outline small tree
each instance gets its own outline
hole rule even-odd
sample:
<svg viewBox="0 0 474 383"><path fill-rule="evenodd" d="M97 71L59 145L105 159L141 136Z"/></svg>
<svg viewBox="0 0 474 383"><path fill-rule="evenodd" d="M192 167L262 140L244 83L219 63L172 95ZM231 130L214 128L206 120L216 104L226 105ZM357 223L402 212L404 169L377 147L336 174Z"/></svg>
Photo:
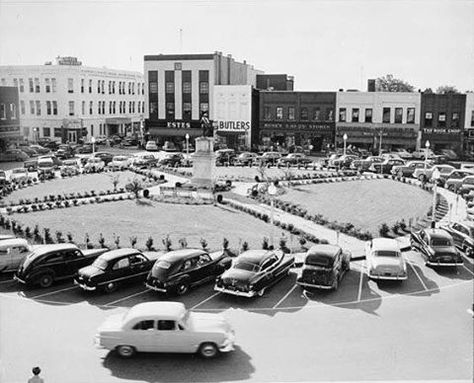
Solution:
<svg viewBox="0 0 474 383"><path fill-rule="evenodd" d="M201 237L200 241L201 247L204 249L202 250L206 250L208 245L207 239L206 241L205 239Z"/></svg>
<svg viewBox="0 0 474 383"><path fill-rule="evenodd" d="M386 223L382 223L379 227L379 233L381 237L387 237L390 230L387 224Z"/></svg>
<svg viewBox="0 0 474 383"><path fill-rule="evenodd" d="M249 245L247 241L244 241L242 244L242 249L241 247L242 252L244 252L248 250L249 249Z"/></svg>
<svg viewBox="0 0 474 383"><path fill-rule="evenodd" d="M36 242L43 242L39 240L40 235L40 231L38 225L35 225L34 229L33 230L33 237Z"/></svg>
<svg viewBox="0 0 474 383"><path fill-rule="evenodd" d="M120 236L119 236L114 233L113 234L114 242L116 246L117 249L121 248L120 247Z"/></svg>
<svg viewBox="0 0 474 383"><path fill-rule="evenodd" d="M100 233L99 236L98 243L99 241L100 248L106 248L105 243L105 239L102 233Z"/></svg>
<svg viewBox="0 0 474 383"><path fill-rule="evenodd" d="M268 250L269 248L269 239L267 237L263 237L262 244L262 249L264 250Z"/></svg>
<svg viewBox="0 0 474 383"><path fill-rule="evenodd" d="M455 86L449 85L442 85L444 86L440 86L436 89L436 93L439 94L458 94L460 93Z"/></svg>
<svg viewBox="0 0 474 383"><path fill-rule="evenodd" d="M69 232L66 234L67 238L67 242L70 243L74 243L73 241L73 237L72 233Z"/></svg>
<svg viewBox="0 0 474 383"><path fill-rule="evenodd" d="M279 241L279 248L283 251L287 250L287 239L283 236L282 236Z"/></svg>
<svg viewBox="0 0 474 383"><path fill-rule="evenodd" d="M121 175L113 173L115 174L110 174L109 177L112 183L114 192L118 191L117 190L117 187L120 182L120 176Z"/></svg>
<svg viewBox="0 0 474 383"><path fill-rule="evenodd" d="M169 236L169 234L167 234L165 238L162 239L162 242L167 252L172 250L172 242Z"/></svg>
<svg viewBox="0 0 474 383"><path fill-rule="evenodd" d="M137 242L137 236L132 236L128 239L130 239L130 243L132 248L135 248L135 246Z"/></svg>
<svg viewBox="0 0 474 383"><path fill-rule="evenodd" d="M377 91L388 92L413 92L415 89L415 87L408 83L400 79L394 78L393 74L388 74L385 76L383 76L376 79Z"/></svg>
<svg viewBox="0 0 474 383"><path fill-rule="evenodd" d="M153 238L150 236L149 236L146 241L145 245L148 251L153 251L154 249L153 245L154 243Z"/></svg>
<svg viewBox="0 0 474 383"><path fill-rule="evenodd" d="M65 242L63 237L63 233L61 231L57 231L55 232L56 238L57 243L63 243Z"/></svg>
<svg viewBox="0 0 474 383"><path fill-rule="evenodd" d="M51 236L50 229L48 228L44 228L44 237L46 244L50 244L54 243L53 238Z"/></svg>
<svg viewBox="0 0 474 383"><path fill-rule="evenodd" d="M179 242L181 248L187 248L188 244L186 238L184 237L182 238L180 238L178 242Z"/></svg>
<svg viewBox="0 0 474 383"><path fill-rule="evenodd" d="M143 182L139 179L136 177L134 177L125 187L125 189L129 192L133 193L137 199L141 198L139 196L140 191L143 189Z"/></svg>
<svg viewBox="0 0 474 383"><path fill-rule="evenodd" d="M32 233L30 227L27 226L25 229L25 232L24 230L26 238L30 238L32 237Z"/></svg>
<svg viewBox="0 0 474 383"><path fill-rule="evenodd" d="M225 237L223 238L223 242L222 244L223 250L228 250L229 244L229 240Z"/></svg>

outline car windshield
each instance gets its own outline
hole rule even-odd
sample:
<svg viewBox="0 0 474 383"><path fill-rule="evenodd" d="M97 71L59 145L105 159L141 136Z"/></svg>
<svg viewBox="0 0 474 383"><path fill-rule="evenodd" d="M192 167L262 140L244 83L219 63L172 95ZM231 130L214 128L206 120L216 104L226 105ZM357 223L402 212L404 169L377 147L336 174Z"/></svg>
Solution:
<svg viewBox="0 0 474 383"><path fill-rule="evenodd" d="M92 263L92 267L93 266L97 268L102 270L106 270L108 265L108 264L107 260L99 258L98 258Z"/></svg>
<svg viewBox="0 0 474 383"><path fill-rule="evenodd" d="M332 259L330 257L324 256L317 254L309 254L306 258L305 263L306 265L324 267L331 267L332 263Z"/></svg>
<svg viewBox="0 0 474 383"><path fill-rule="evenodd" d="M432 238L430 243L431 245L436 247L441 246L451 246L452 244L450 240L446 238Z"/></svg>
<svg viewBox="0 0 474 383"><path fill-rule="evenodd" d="M70 166L74 166L76 165L76 161L72 160L65 160L67 161L63 161L63 165Z"/></svg>
<svg viewBox="0 0 474 383"><path fill-rule="evenodd" d="M127 159L127 157L123 156L117 156L112 160L117 161L126 161Z"/></svg>
<svg viewBox="0 0 474 383"><path fill-rule="evenodd" d="M393 251L384 250L380 250L378 251L374 251L373 255L377 257L398 257L400 256L399 252Z"/></svg>
<svg viewBox="0 0 474 383"><path fill-rule="evenodd" d="M260 268L258 267L260 266L244 261L240 261L234 265L234 267L235 269L248 271L254 272L258 272Z"/></svg>
<svg viewBox="0 0 474 383"><path fill-rule="evenodd" d="M463 183L466 184L474 184L474 178L469 178L465 179Z"/></svg>
<svg viewBox="0 0 474 383"><path fill-rule="evenodd" d="M26 169L14 169L13 168L12 173L17 173L15 174L21 173L25 173L27 172Z"/></svg>

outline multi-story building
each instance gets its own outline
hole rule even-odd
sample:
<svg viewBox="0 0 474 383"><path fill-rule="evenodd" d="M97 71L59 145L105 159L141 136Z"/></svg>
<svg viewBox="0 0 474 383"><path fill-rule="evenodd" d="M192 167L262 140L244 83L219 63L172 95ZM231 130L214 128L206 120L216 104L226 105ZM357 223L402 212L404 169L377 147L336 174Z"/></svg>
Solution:
<svg viewBox="0 0 474 383"><path fill-rule="evenodd" d="M260 90L277 91L294 91L294 77L286 74L258 74L256 82L256 88Z"/></svg>
<svg viewBox="0 0 474 383"><path fill-rule="evenodd" d="M429 141L431 149L435 151L443 149L451 149L461 156L464 143L464 121L466 117L466 94L445 94L421 93L421 119L422 143Z"/></svg>
<svg viewBox="0 0 474 383"><path fill-rule="evenodd" d="M220 51L212 54L189 54L145 55L144 60L145 81L147 88L145 113L147 134L161 145L166 141L171 141L177 144L181 144L187 135L192 139L202 134L201 125L201 119L205 114L212 122L215 118L214 107L215 86L224 85L228 86L239 85L256 85L256 75L261 72L245 62L240 63L234 60L231 55L224 56Z"/></svg>
<svg viewBox="0 0 474 383"><path fill-rule="evenodd" d="M417 93L378 92L340 91L337 95L336 145L342 146L344 134L348 136L345 144L367 149L377 152L382 148L391 150L397 148L416 149L420 144L420 137L419 133L420 123L420 109L421 95Z"/></svg>
<svg viewBox="0 0 474 383"><path fill-rule="evenodd" d="M464 150L469 153L474 153L474 93L466 93L465 119L464 120L464 136L465 140L464 145Z"/></svg>
<svg viewBox="0 0 474 383"><path fill-rule="evenodd" d="M334 136L335 128L334 113L336 106L336 92L308 92L286 91L260 91L258 144L264 149L271 149L276 150L283 148L290 150L296 146L300 146L307 150L319 151L334 143Z"/></svg>
<svg viewBox="0 0 474 383"><path fill-rule="evenodd" d="M140 131L140 124L145 112L143 75L141 73L103 68L86 67L74 57L57 57L55 66L48 62L44 65L12 66L0 66L0 85L15 86L19 91L19 105L22 136L26 139L33 140L48 138L53 140L75 142L88 139L92 136L129 135Z"/></svg>
<svg viewBox="0 0 474 383"><path fill-rule="evenodd" d="M19 106L18 88L12 87L0 86L0 150L4 150L8 145L21 141L19 111L18 104Z"/></svg>

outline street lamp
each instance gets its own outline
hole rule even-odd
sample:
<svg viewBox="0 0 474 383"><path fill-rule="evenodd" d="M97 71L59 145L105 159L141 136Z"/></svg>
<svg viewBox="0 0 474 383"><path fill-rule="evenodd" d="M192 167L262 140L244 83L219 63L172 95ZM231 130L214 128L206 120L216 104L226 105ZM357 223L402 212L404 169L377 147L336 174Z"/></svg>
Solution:
<svg viewBox="0 0 474 383"><path fill-rule="evenodd" d="M185 136L186 142L186 149L187 157L189 160L189 139L190 137L188 133L187 132Z"/></svg>
<svg viewBox="0 0 474 383"><path fill-rule="evenodd" d="M343 136L344 143L344 147L343 151L344 157L346 154L346 144L348 137L346 133Z"/></svg>
<svg viewBox="0 0 474 383"><path fill-rule="evenodd" d="M277 193L277 189L273 182L271 183L268 188L268 194L270 195L271 207L270 223L271 225L271 239L270 237L272 249L273 247L274 249L274 197Z"/></svg>
<svg viewBox="0 0 474 383"><path fill-rule="evenodd" d="M432 213L432 221L431 226L434 230L435 226L435 213L436 203L437 187L437 183L440 178L440 171L436 168L435 168L432 174L433 190Z"/></svg>
<svg viewBox="0 0 474 383"><path fill-rule="evenodd" d="M426 172L428 156L428 151L430 147L430 143L428 139L425 143L425 155L424 170L425 178L426 176Z"/></svg>
<svg viewBox="0 0 474 383"><path fill-rule="evenodd" d="M96 141L94 136L92 136L90 142L91 140L92 146L92 156L94 156L95 152L95 143Z"/></svg>

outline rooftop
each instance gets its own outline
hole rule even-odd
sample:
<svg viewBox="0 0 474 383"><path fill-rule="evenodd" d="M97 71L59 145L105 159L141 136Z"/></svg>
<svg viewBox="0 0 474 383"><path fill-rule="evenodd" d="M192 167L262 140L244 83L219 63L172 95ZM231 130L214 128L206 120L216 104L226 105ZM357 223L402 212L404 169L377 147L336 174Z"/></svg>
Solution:
<svg viewBox="0 0 474 383"><path fill-rule="evenodd" d="M127 314L127 320L135 318L145 317L149 316L160 315L170 317L181 317L185 313L186 309L183 303L179 302L147 302L145 303L137 304L131 308Z"/></svg>

